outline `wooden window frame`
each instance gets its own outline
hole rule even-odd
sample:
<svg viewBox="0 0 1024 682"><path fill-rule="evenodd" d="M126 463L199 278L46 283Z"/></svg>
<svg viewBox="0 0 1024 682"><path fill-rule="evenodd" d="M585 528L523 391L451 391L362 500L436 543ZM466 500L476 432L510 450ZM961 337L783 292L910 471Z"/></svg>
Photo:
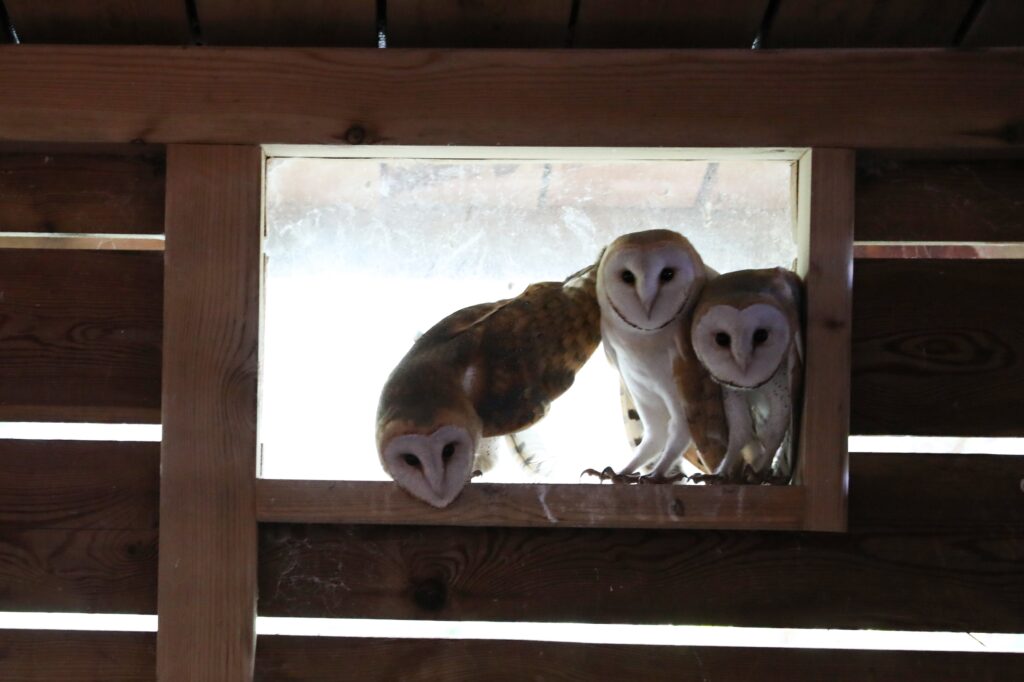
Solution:
<svg viewBox="0 0 1024 682"><path fill-rule="evenodd" d="M849 404L851 287L853 232L853 153L839 150L798 150L696 149L654 152L655 157L709 159L729 158L793 160L797 166L796 213L799 273L808 283L805 393L797 459L797 482L787 486L718 485L714 486L588 486L573 484L503 484L471 483L451 506L439 510L412 498L391 482L258 479L256 483L257 519L262 522L543 527L684 528L845 531L846 527ZM373 150L355 156L372 158L379 156L470 158L489 156L486 150L467 148L446 149L409 147L379 153ZM336 147L276 147L267 149L271 156L327 157L341 155ZM545 153L542 149L500 151L499 158L542 158ZM613 158L614 150L576 150L574 157ZM350 453L354 457L374 456L370 453Z"/></svg>

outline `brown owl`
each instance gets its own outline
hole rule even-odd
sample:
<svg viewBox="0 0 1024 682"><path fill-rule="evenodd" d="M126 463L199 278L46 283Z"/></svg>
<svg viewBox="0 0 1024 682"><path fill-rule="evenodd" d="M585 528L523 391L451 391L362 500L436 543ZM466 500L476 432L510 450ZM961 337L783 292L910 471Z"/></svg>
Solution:
<svg viewBox="0 0 1024 682"><path fill-rule="evenodd" d="M528 427L543 417L550 403L572 386L576 373L600 343L600 312L596 295L596 266L591 266L563 281L532 284L515 298L468 307L447 316L420 337L390 375L383 388L377 412L377 447L383 467L404 490L438 508L451 504L472 476L474 456L482 438L512 433Z"/></svg>

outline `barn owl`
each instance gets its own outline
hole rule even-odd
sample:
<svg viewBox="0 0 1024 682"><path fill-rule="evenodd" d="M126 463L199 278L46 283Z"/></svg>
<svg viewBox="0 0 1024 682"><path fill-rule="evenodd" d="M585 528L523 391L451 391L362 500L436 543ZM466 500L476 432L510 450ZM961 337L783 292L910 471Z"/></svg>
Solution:
<svg viewBox="0 0 1024 682"><path fill-rule="evenodd" d="M692 327L693 347L697 357L715 381L721 384L729 434L727 453L715 473L729 479L736 479L745 458L758 479L767 479L772 460L788 432L792 433L793 404L799 397L802 378L802 338L800 322L801 281L795 273L781 268L731 272L711 279L705 286L693 314Z"/></svg>
<svg viewBox="0 0 1024 682"><path fill-rule="evenodd" d="M507 434L524 429L543 417L550 403L572 385L576 373L600 343L600 314L595 291L596 266L591 266L563 281L531 284L518 297L464 308L441 320L418 339L385 382L378 406L376 432L378 451L384 469L406 492L436 507L445 507L455 499L472 475L474 458L481 438Z"/></svg>
<svg viewBox="0 0 1024 682"><path fill-rule="evenodd" d="M724 452L726 435L720 387L710 379L695 357L690 342L690 316L708 274L698 253L682 235L668 230L650 230L622 236L609 245L598 263L597 294L601 312L601 334L610 361L616 366L644 429L632 459L619 475L629 475L653 460L652 479L661 481L694 440L706 471L717 465Z"/></svg>

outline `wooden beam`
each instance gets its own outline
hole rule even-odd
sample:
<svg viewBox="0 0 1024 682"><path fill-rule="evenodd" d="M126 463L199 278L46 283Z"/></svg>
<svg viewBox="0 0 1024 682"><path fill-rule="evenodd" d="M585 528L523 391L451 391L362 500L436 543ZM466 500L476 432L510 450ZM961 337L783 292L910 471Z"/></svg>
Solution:
<svg viewBox="0 0 1024 682"><path fill-rule="evenodd" d="M162 680L220 680L231 682L252 679L256 585L256 526L253 487L256 470L256 387L259 313L262 153L255 147L171 146L168 151L163 409L163 442L161 462L158 678Z"/></svg>
<svg viewBox="0 0 1024 682"><path fill-rule="evenodd" d="M277 0L248 0L243 4L230 0L196 0L196 9L200 20L203 42L207 45L358 47L373 47L377 46L376 3L371 0L303 0L299 2L281 2Z"/></svg>
<svg viewBox="0 0 1024 682"><path fill-rule="evenodd" d="M571 0L520 0L512 4L501 0L476 0L469 4L462 0L391 0L387 6L387 31L388 47L475 47L558 48L565 47L572 4Z"/></svg>
<svg viewBox="0 0 1024 682"><path fill-rule="evenodd" d="M854 628L1020 633L1024 627L1024 560L1024 505L1020 505L1024 458L1003 456L862 454L852 456L849 532L845 534L738 531L424 527L398 526L261 525L259 613L272 616L470 620L704 624L762 627Z"/></svg>
<svg viewBox="0 0 1024 682"><path fill-rule="evenodd" d="M633 0L627 3L620 0L587 0L580 4L573 47L581 48L750 48L760 28L769 0L732 0L726 3L691 3L672 0Z"/></svg>
<svg viewBox="0 0 1024 682"><path fill-rule="evenodd" d="M0 280L3 297L3 316L0 327L0 421L160 422L160 394L163 264L162 253L0 249Z"/></svg>
<svg viewBox="0 0 1024 682"><path fill-rule="evenodd" d="M847 443L849 428L851 353L850 349L853 254L855 156L851 150L814 149L799 164L798 216L801 224L800 267L805 286L805 351L803 413L800 421L799 454L796 479L807 487L805 526L808 530L845 531L848 468Z"/></svg>
<svg viewBox="0 0 1024 682"><path fill-rule="evenodd" d="M471 484L452 505L443 509L430 508L388 482L259 480L257 484L257 513L260 521L313 523L547 527L666 528L694 528L794 530L801 527L805 490L796 486L631 486L555 484L525 485Z"/></svg>
<svg viewBox="0 0 1024 682"><path fill-rule="evenodd" d="M497 679L534 680L629 680L688 682L747 680L798 682L825 680L832 682L858 682L869 679L909 679L937 682L982 682L1015 678L1024 662L1024 655L983 653L753 648L734 647L654 646L482 640L418 640L276 636L259 638L256 680L271 682L326 682L339 679L339 670L352 679L368 682L400 680L408 682L444 680L454 682Z"/></svg>
<svg viewBox="0 0 1024 682"><path fill-rule="evenodd" d="M0 46L0 138L21 140L343 144L347 143L608 146L928 148L1024 151L1024 97L1024 50L952 51L736 51L468 50L176 49L153 47L58 47Z"/></svg>
<svg viewBox="0 0 1024 682"><path fill-rule="evenodd" d="M852 434L960 436L1024 436L1024 422L1021 418L1020 388L1024 381L1024 308L1015 302L1024 299L1024 260L860 260L855 267L851 417Z"/></svg>
<svg viewBox="0 0 1024 682"><path fill-rule="evenodd" d="M75 632L44 630L0 630L0 677L6 682L47 682L57 680L64 682L152 682L155 676L155 634L143 632Z"/></svg>

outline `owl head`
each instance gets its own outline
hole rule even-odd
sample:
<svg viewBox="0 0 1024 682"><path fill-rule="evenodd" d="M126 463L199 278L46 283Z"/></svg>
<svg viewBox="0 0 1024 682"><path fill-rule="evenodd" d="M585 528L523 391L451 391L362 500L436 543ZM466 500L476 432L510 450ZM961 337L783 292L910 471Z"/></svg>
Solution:
<svg viewBox="0 0 1024 682"><path fill-rule="evenodd" d="M799 332L799 280L795 274L782 268L757 270L745 270L728 273L709 280L704 287L694 312L691 330L693 348L700 361L718 383L741 389L753 389L767 382L786 360L792 343Z"/></svg>
<svg viewBox="0 0 1024 682"><path fill-rule="evenodd" d="M458 391L441 386L433 386L405 395L391 395L382 398L378 415L377 444L382 466L398 485L415 497L437 508L446 507L457 497L471 478L475 455L481 436L481 421L473 407Z"/></svg>
<svg viewBox="0 0 1024 682"><path fill-rule="evenodd" d="M629 331L640 333L650 333L665 329L691 304L706 278L704 265L698 253L686 238L675 231L657 229L623 235L612 242L604 252L599 264L597 290L603 320Z"/></svg>

